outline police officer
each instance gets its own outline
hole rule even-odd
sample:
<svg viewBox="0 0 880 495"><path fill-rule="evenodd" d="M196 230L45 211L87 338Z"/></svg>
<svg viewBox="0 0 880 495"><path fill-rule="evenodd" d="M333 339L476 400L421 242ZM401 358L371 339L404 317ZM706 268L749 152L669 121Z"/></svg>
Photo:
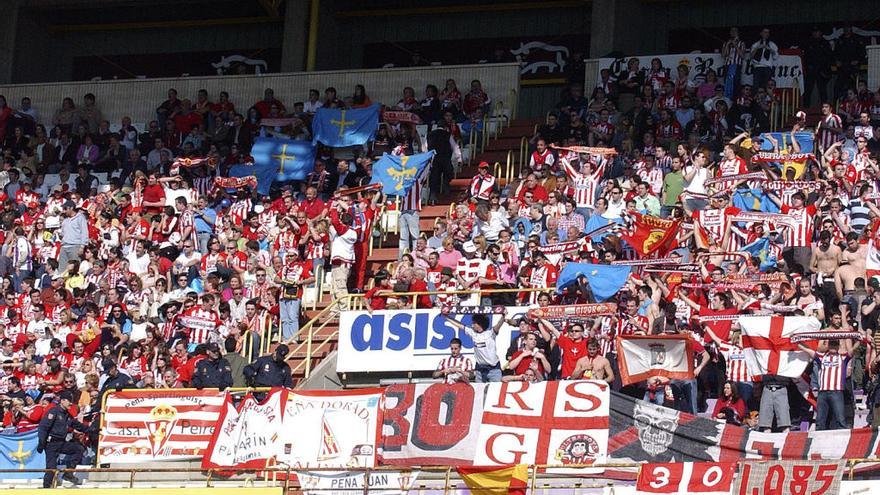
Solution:
<svg viewBox="0 0 880 495"><path fill-rule="evenodd" d="M244 374L249 383L255 387L271 387L280 386L290 388L293 386L290 367L286 362L286 358L289 352L288 345L282 344L278 346L273 354L260 357L254 362L245 367Z"/></svg>
<svg viewBox="0 0 880 495"><path fill-rule="evenodd" d="M207 354L207 358L199 361L196 365L195 370L192 376L192 386L198 389L209 388L216 388L223 390L233 385L233 380L231 372L231 367L228 361L220 355L220 349L218 343L209 343L206 348Z"/></svg>
<svg viewBox="0 0 880 495"><path fill-rule="evenodd" d="M47 412L40 421L38 429L38 453L45 451L46 469L53 470L57 468L59 454L67 454L66 467L73 468L81 463L84 451L83 445L75 440L66 440L70 428L85 432L88 428L71 416L69 410L72 403L72 397L69 391L63 391L58 396L58 403ZM51 487L55 476L55 472L48 472L44 475L43 488ZM72 473L64 473L62 479L79 486L82 482Z"/></svg>

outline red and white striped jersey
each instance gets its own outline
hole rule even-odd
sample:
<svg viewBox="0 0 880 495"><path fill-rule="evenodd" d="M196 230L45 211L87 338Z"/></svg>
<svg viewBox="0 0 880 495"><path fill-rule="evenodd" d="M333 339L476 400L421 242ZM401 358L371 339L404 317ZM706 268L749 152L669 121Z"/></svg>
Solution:
<svg viewBox="0 0 880 495"><path fill-rule="evenodd" d="M638 172L639 177L650 185L653 194L659 196L662 191L664 175L662 170L655 166L649 170L643 169Z"/></svg>
<svg viewBox="0 0 880 495"><path fill-rule="evenodd" d="M719 162L716 177L724 177L748 173L748 166L743 158L737 156L729 160L726 159ZM723 190L734 186L736 181L724 181L715 184L715 190Z"/></svg>
<svg viewBox="0 0 880 495"><path fill-rule="evenodd" d="M871 162L870 155L866 149L864 152L858 153L852 158L851 163L847 166L846 179L853 184L864 179L864 173Z"/></svg>
<svg viewBox="0 0 880 495"><path fill-rule="evenodd" d="M613 323L611 316L604 316L601 321L600 326L596 335L599 341L600 347L600 354L606 357L611 353L615 353L615 333L616 327Z"/></svg>
<svg viewBox="0 0 880 495"><path fill-rule="evenodd" d="M179 221L177 227L182 237L184 233L189 228L189 236L193 244L196 251L200 250L197 234L194 223L194 215L192 211L187 210L180 213Z"/></svg>
<svg viewBox="0 0 880 495"><path fill-rule="evenodd" d="M838 129L842 128L842 120L840 116L832 113L822 119L821 123L822 127L817 136L818 140L818 144L821 150L826 150L839 139L838 134L832 131L826 129L831 128Z"/></svg>
<svg viewBox="0 0 880 495"><path fill-rule="evenodd" d="M727 227L730 222L729 217L738 214L741 210L735 207L730 206L723 209L708 208L694 213L694 218L697 222L703 234L711 237L714 241L720 245Z"/></svg>
<svg viewBox="0 0 880 495"><path fill-rule="evenodd" d="M599 158L597 168L590 173L583 173L577 170L567 161L561 161L564 170L571 179L574 186L574 200L578 208L594 208L595 202L596 191L601 179L604 174L607 160Z"/></svg>
<svg viewBox="0 0 880 495"><path fill-rule="evenodd" d="M245 198L247 199L240 200L231 205L229 212L230 221L235 225L243 225L248 215L252 208L252 202L250 198Z"/></svg>
<svg viewBox="0 0 880 495"><path fill-rule="evenodd" d="M848 354L830 353L816 353L814 360L819 367L819 391L839 391L844 390L845 384L847 377L847 369L851 356Z"/></svg>
<svg viewBox="0 0 880 495"><path fill-rule="evenodd" d="M472 178L469 190L472 197L482 200L488 201L491 193L496 183L496 178L488 174L485 176L479 174Z"/></svg>
<svg viewBox="0 0 880 495"><path fill-rule="evenodd" d="M409 210L420 211L422 210L422 192L423 186L420 180L416 180L413 184L407 194L403 199L400 207L401 211L405 211Z"/></svg>
<svg viewBox="0 0 880 495"><path fill-rule="evenodd" d="M205 310L198 306L195 306L185 311L180 315L179 320L182 326L188 330L188 339L190 343L201 344L209 342L210 334L216 331L218 327L223 324L216 312L212 310Z"/></svg>
<svg viewBox="0 0 880 495"><path fill-rule="evenodd" d="M544 263L543 265L533 268L529 276L529 287L549 289L556 286L559 271L557 267L549 263ZM530 304L536 304L539 292L534 291L529 293L529 300Z"/></svg>
<svg viewBox="0 0 880 495"><path fill-rule="evenodd" d="M150 230L150 224L142 218L139 222L127 228L127 234L129 239L127 244L128 248L128 252L133 252L139 239L146 239Z"/></svg>
<svg viewBox="0 0 880 495"><path fill-rule="evenodd" d="M787 205L783 204L781 209L782 213L795 216L797 220L795 227L785 229L786 247L809 247L814 225L814 218L817 212L815 205L811 204L798 209L793 208Z"/></svg>
<svg viewBox="0 0 880 495"><path fill-rule="evenodd" d="M298 249L299 241L301 236L298 232L292 229L285 229L276 236L274 244L274 248L276 252L285 252Z"/></svg>
<svg viewBox="0 0 880 495"><path fill-rule="evenodd" d="M479 258L468 259L466 258L459 258L456 269L456 274L465 280L470 280L480 276L483 270L483 260ZM466 287L463 289L468 290L477 287L478 282L474 282L473 287Z"/></svg>
<svg viewBox="0 0 880 495"><path fill-rule="evenodd" d="M458 294L436 294L436 304L439 306L454 306L460 304L460 299ZM436 291L441 292L450 292L459 290L457 282L454 278L450 278L450 280L445 283L441 282L442 281L435 282Z"/></svg>
<svg viewBox="0 0 880 495"><path fill-rule="evenodd" d="M226 259L227 255L223 252L218 253L210 253L203 255L200 265L202 270L207 274L215 272L220 264L225 264Z"/></svg>
<svg viewBox="0 0 880 495"><path fill-rule="evenodd" d="M726 361L726 375L728 380L736 382L748 382L752 381L746 365L745 355L743 351L742 347L727 343L723 343L718 347Z"/></svg>
<svg viewBox="0 0 880 495"><path fill-rule="evenodd" d="M449 368L459 368L466 372L474 369L473 361L468 357L460 355L457 357L449 356L440 360L438 364L437 371ZM455 373L445 376L446 383L452 384L458 382L461 374Z"/></svg>

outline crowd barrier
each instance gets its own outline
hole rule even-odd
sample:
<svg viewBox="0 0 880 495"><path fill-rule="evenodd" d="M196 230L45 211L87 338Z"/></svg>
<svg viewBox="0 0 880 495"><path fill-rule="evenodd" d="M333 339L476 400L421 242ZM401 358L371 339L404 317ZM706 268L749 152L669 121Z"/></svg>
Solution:
<svg viewBox="0 0 880 495"><path fill-rule="evenodd" d="M324 87L336 87L340 99L353 93L355 85L363 84L372 101L394 106L401 98L404 87L413 87L417 98L423 97L425 85L433 84L442 89L447 79L454 79L463 93L467 91L473 78L480 80L483 88L495 102L503 102L505 113L514 118L519 89L520 67L514 63L380 69L247 75L89 81L9 85L0 85L0 93L6 97L11 107L17 107L22 97L30 97L43 122L48 125L65 96L73 98L78 107L84 94L93 92L104 117L114 125L120 123L122 116L130 116L133 122L143 124L155 119L155 110L167 97L167 90L172 87L178 90L179 97L194 100L199 89L206 89L215 101L220 91L227 91L238 112L244 114L250 106L262 99L265 88L273 88L276 97L291 111L295 101L306 101L309 89L318 89L323 96Z"/></svg>

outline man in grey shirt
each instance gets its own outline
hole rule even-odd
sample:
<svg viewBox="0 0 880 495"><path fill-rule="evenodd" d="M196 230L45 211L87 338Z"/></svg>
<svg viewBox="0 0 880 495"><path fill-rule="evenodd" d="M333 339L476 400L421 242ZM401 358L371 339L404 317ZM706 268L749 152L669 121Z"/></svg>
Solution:
<svg viewBox="0 0 880 495"><path fill-rule="evenodd" d="M61 246L59 258L59 270L63 271L67 269L67 263L71 260L79 260L82 253L82 249L89 242L88 227L88 223L84 214L77 208L75 202L67 200L63 205L63 213L65 217L62 221L61 226Z"/></svg>

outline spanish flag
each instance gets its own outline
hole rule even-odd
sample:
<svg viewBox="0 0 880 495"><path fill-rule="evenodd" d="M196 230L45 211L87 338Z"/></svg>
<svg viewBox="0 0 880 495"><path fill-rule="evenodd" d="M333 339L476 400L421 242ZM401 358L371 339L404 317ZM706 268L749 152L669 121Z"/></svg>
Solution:
<svg viewBox="0 0 880 495"><path fill-rule="evenodd" d="M471 491L472 495L525 495L528 485L528 465L523 464L504 467L478 467L474 466L457 468L459 474Z"/></svg>

